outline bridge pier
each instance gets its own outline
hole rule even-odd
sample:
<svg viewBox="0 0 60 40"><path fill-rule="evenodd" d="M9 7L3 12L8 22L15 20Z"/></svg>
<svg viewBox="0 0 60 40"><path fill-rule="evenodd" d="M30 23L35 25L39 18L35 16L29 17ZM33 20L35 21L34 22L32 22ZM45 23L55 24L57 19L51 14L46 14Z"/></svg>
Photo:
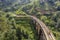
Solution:
<svg viewBox="0 0 60 40"><path fill-rule="evenodd" d="M43 31L42 30L41 28L39 36L39 40L47 40L45 35Z"/></svg>
<svg viewBox="0 0 60 40"><path fill-rule="evenodd" d="M36 30L37 30L39 36L40 26L35 20L32 20L32 25L33 23Z"/></svg>
<svg viewBox="0 0 60 40"><path fill-rule="evenodd" d="M38 38L39 36L38 40L47 40L43 31L39 24L40 23L38 23L34 20L30 21L33 22L31 23L35 25L34 26L38 33Z"/></svg>
<svg viewBox="0 0 60 40"><path fill-rule="evenodd" d="M39 36L40 29L41 29L39 24L36 22L36 29L38 33Z"/></svg>

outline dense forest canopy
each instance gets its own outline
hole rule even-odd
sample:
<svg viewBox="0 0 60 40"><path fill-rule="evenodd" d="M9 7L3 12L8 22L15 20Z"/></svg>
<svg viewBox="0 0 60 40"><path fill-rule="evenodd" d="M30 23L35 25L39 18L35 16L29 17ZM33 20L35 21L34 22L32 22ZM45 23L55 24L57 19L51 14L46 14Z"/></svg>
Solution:
<svg viewBox="0 0 60 40"><path fill-rule="evenodd" d="M60 0L0 0L0 40L38 40L38 37L37 32L34 28L33 26L35 25L30 24L31 19L27 17L28 18L23 17L25 18L17 18L14 16L18 15L22 15L25 16L30 15L34 15L35 16L42 21L49 27L47 28L51 28L49 29L53 31L52 32L56 38L56 40L60 40Z"/></svg>

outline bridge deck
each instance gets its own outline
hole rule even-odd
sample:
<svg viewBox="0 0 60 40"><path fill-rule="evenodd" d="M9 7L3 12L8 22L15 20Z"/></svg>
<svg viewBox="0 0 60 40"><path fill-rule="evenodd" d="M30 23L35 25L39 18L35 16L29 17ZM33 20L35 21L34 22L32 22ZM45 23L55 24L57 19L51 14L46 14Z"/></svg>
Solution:
<svg viewBox="0 0 60 40"><path fill-rule="evenodd" d="M45 35L47 40L55 40L55 39L52 33L48 28L42 21L37 18L33 16L29 16L38 23L44 32Z"/></svg>
<svg viewBox="0 0 60 40"><path fill-rule="evenodd" d="M51 31L49 29L42 21L37 18L33 16L29 16L31 15L27 16L28 17L29 17L38 23L40 26L45 35L46 40L55 40L55 38ZM16 15L16 17L26 17L24 16L20 16Z"/></svg>

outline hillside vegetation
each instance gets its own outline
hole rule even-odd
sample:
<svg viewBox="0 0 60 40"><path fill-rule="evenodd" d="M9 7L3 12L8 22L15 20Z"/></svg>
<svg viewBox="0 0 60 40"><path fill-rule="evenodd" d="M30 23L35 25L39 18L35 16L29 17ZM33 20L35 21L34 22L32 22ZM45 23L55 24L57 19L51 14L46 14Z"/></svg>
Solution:
<svg viewBox="0 0 60 40"><path fill-rule="evenodd" d="M26 16L31 15L35 16L46 24L46 27L47 25L49 29L50 27L50 29L56 38L56 40L60 40L60 1L58 0L43 0L45 1L41 0L26 0L28 1L24 0L16 0L18 1L14 0L0 0L0 40L38 40L38 37L37 32L34 28L34 26L35 25L31 24L30 25L31 19L27 17L28 18L23 17L25 18L16 18L16 15L21 16Z"/></svg>

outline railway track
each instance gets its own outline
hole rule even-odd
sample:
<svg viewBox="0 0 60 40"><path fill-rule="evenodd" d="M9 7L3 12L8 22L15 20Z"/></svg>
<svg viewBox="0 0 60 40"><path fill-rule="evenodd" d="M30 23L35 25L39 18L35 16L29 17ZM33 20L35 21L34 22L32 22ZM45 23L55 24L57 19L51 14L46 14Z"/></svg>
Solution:
<svg viewBox="0 0 60 40"><path fill-rule="evenodd" d="M37 23L38 23L39 27L38 25L38 31L40 31L40 29L41 29L43 33L41 34L43 34L42 37L43 35L42 39L39 40L55 40L55 38L53 34L45 24L40 20L34 16L29 16L31 15L27 16L28 17L32 18L31 19ZM22 16L14 15L17 17L24 17L26 16ZM40 36L40 35L39 34L39 36Z"/></svg>

